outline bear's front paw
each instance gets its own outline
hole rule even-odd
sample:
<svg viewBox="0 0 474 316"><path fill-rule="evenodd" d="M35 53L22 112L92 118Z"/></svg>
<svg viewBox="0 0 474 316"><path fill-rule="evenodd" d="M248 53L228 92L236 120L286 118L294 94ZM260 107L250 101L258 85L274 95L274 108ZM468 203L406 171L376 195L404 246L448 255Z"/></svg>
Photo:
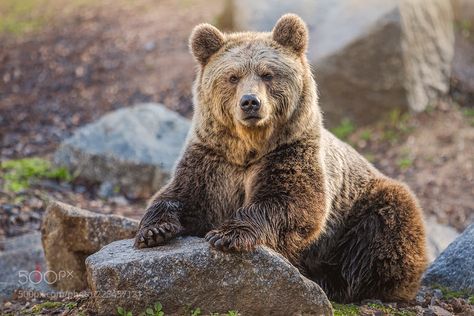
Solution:
<svg viewBox="0 0 474 316"><path fill-rule="evenodd" d="M206 234L205 239L214 247L220 250L224 251L247 252L255 250L255 249L258 244L256 236L250 229L234 228L220 228L222 229L212 230Z"/></svg>
<svg viewBox="0 0 474 316"><path fill-rule="evenodd" d="M178 235L182 230L182 226L178 223L162 222L149 225L142 227L140 227L135 238L135 246L138 248L142 248L153 247L157 246L162 245L172 238Z"/></svg>

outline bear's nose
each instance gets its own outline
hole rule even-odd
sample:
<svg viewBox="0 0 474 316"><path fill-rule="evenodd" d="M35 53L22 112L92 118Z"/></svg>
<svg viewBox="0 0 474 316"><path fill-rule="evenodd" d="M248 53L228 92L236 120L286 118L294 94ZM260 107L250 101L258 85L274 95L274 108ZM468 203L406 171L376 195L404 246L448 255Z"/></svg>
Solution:
<svg viewBox="0 0 474 316"><path fill-rule="evenodd" d="M257 96L253 94L246 94L241 98L240 102L240 106L243 111L247 113L253 112L257 112L260 108L261 103Z"/></svg>

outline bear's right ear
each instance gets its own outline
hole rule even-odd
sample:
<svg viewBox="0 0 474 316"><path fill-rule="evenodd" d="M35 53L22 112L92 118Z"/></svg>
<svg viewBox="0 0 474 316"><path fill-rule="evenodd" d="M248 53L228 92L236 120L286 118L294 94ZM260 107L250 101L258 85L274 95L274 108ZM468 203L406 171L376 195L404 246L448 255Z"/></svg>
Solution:
<svg viewBox="0 0 474 316"><path fill-rule="evenodd" d="M308 42L308 32L307 27L305 23L300 17L295 14L285 14L278 20L272 32L273 41L274 40L283 46L292 48L296 53L300 54L305 52L307 48Z"/></svg>
<svg viewBox="0 0 474 316"><path fill-rule="evenodd" d="M201 65L205 65L208 61L211 56L215 53L223 46L224 42L224 35L215 27L207 23L203 23L196 26L192 32L190 37L189 42L190 49L193 55L196 59Z"/></svg>

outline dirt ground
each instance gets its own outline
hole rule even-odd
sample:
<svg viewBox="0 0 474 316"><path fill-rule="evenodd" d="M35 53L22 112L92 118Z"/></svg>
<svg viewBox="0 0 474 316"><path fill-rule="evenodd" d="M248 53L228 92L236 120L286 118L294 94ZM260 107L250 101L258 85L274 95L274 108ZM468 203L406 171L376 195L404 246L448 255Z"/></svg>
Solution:
<svg viewBox="0 0 474 316"><path fill-rule="evenodd" d="M96 119L108 111L142 102L159 102L187 117L192 116L191 89L195 67L187 46L188 35L195 24L206 21L217 23L225 1L183 0L177 1L167 0L107 1L75 0L64 2L57 0L24 1L24 3L41 3L28 8L28 17L39 22L29 25L0 25L0 161L36 156L49 159L60 141L71 134L76 128ZM473 98L454 77L452 93L425 113L408 115L397 113L388 114L386 121L367 127L353 127L345 138L386 174L407 182L418 197L427 216L435 216L439 222L448 224L461 231L474 220L474 135ZM56 199L98 212L119 214L136 218L142 215L145 201L128 198L124 192L109 198L100 197L98 185L78 180L68 183L42 181L19 193L4 191L0 178L0 238L18 235L39 229L42 214L49 199ZM474 42L472 34L456 44L474 52ZM462 73L467 58L458 56L454 66ZM8 13L8 3L15 0L0 2L0 14ZM16 304L34 304L18 300ZM59 314L66 315L64 307Z"/></svg>

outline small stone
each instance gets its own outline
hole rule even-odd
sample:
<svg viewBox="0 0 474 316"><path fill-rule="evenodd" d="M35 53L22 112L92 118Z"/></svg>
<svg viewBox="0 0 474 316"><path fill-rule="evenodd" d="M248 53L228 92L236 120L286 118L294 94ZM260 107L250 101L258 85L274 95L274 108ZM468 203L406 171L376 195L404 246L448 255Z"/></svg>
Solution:
<svg viewBox="0 0 474 316"><path fill-rule="evenodd" d="M114 193L114 184L108 181L106 181L102 183L101 184L98 191L99 198L100 197L104 199L107 199L113 195Z"/></svg>
<svg viewBox="0 0 474 316"><path fill-rule="evenodd" d="M156 47L156 42L154 41L149 41L144 45L144 49L148 52L153 51Z"/></svg>
<svg viewBox="0 0 474 316"><path fill-rule="evenodd" d="M434 289L433 292L433 296L437 299L441 299L443 296L443 294L441 290L439 289Z"/></svg>
<svg viewBox="0 0 474 316"><path fill-rule="evenodd" d="M428 310L432 313L429 315L438 316L452 316L452 313L451 313L439 306L430 306Z"/></svg>

